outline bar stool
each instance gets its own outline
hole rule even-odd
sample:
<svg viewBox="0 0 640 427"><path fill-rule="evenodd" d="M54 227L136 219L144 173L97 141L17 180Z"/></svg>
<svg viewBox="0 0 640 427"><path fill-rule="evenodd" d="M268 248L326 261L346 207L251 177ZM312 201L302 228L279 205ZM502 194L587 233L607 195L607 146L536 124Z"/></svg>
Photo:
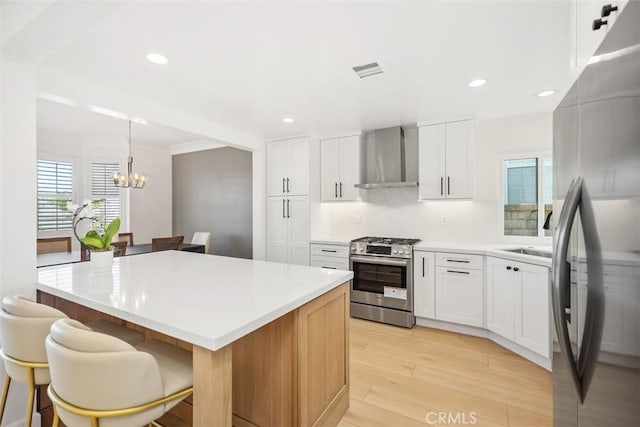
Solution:
<svg viewBox="0 0 640 427"><path fill-rule="evenodd" d="M54 406L54 427L58 426L60 420L71 426L118 427L147 424L161 416L193 392L192 356L190 352L169 344L152 340L134 347L115 337L95 332L81 323L71 319L60 319L53 324L45 345L49 361L51 381L47 392Z"/></svg>
<svg viewBox="0 0 640 427"><path fill-rule="evenodd" d="M49 384L50 380L45 345L45 341L51 326L57 319L68 318L64 313L52 307L34 302L21 296L5 296L2 301L2 310L0 310L0 341L2 345L0 356L4 362L6 374L0 409L0 423L3 417L10 386L12 380L27 384L28 390L28 400L25 424L30 427L31 423L36 386ZM88 324L93 330L115 336L133 345L141 343L144 339L144 334L104 320L96 320Z"/></svg>
<svg viewBox="0 0 640 427"><path fill-rule="evenodd" d="M26 411L25 426L31 426L33 408L36 386L50 383L46 352L44 344L51 325L57 320L68 316L54 308L33 302L25 298L17 296L8 296L2 299L2 310L0 310L0 340L2 344L0 356L3 360L6 373L0 409L0 423L3 417L10 385L12 380L27 384L28 390L28 401Z"/></svg>

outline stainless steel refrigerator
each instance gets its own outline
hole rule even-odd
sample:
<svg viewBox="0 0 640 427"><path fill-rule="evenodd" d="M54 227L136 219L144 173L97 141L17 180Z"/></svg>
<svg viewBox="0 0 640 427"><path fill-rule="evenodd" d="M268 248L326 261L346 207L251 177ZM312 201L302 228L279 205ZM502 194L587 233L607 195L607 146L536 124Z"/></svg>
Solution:
<svg viewBox="0 0 640 427"><path fill-rule="evenodd" d="M611 426L640 426L640 1L630 0L579 78L554 112L553 122L554 134L554 208L555 224L552 275L553 312L555 324L553 363L554 403L554 425L559 426L602 427Z"/></svg>

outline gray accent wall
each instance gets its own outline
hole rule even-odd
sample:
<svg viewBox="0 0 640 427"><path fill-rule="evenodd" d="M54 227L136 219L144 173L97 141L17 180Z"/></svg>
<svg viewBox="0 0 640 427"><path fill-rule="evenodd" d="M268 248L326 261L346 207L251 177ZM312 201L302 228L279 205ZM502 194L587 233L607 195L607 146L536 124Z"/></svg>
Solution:
<svg viewBox="0 0 640 427"><path fill-rule="evenodd" d="M185 242L190 242L195 231L207 231L212 233L212 243L208 253L243 258L252 258L252 152L229 147L215 149L183 154L174 155L172 160L173 218L173 235L185 235Z"/></svg>

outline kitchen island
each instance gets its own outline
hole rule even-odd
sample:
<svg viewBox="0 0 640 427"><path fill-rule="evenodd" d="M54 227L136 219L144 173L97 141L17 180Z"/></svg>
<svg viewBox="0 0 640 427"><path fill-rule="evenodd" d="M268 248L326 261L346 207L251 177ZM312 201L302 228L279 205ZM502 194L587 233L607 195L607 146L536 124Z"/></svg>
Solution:
<svg viewBox="0 0 640 427"><path fill-rule="evenodd" d="M349 390L349 363L348 324L349 312L348 283L353 276L351 272L215 256L207 256L177 251L166 251L115 259L111 273L92 274L90 263L71 264L38 269L38 300L63 310L71 317L85 322L99 316L144 332L148 338L159 338L192 350L194 367L193 426L202 426L335 425L348 408Z"/></svg>

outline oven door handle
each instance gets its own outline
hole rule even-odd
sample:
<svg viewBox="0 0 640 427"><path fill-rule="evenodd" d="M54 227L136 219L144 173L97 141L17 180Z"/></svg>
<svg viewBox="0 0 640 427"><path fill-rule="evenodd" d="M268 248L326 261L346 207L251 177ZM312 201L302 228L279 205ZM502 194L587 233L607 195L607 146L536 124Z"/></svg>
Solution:
<svg viewBox="0 0 640 427"><path fill-rule="evenodd" d="M405 267L409 265L410 260L394 260L386 258L369 257L351 256L351 262L356 262L366 264L383 265L394 266Z"/></svg>

